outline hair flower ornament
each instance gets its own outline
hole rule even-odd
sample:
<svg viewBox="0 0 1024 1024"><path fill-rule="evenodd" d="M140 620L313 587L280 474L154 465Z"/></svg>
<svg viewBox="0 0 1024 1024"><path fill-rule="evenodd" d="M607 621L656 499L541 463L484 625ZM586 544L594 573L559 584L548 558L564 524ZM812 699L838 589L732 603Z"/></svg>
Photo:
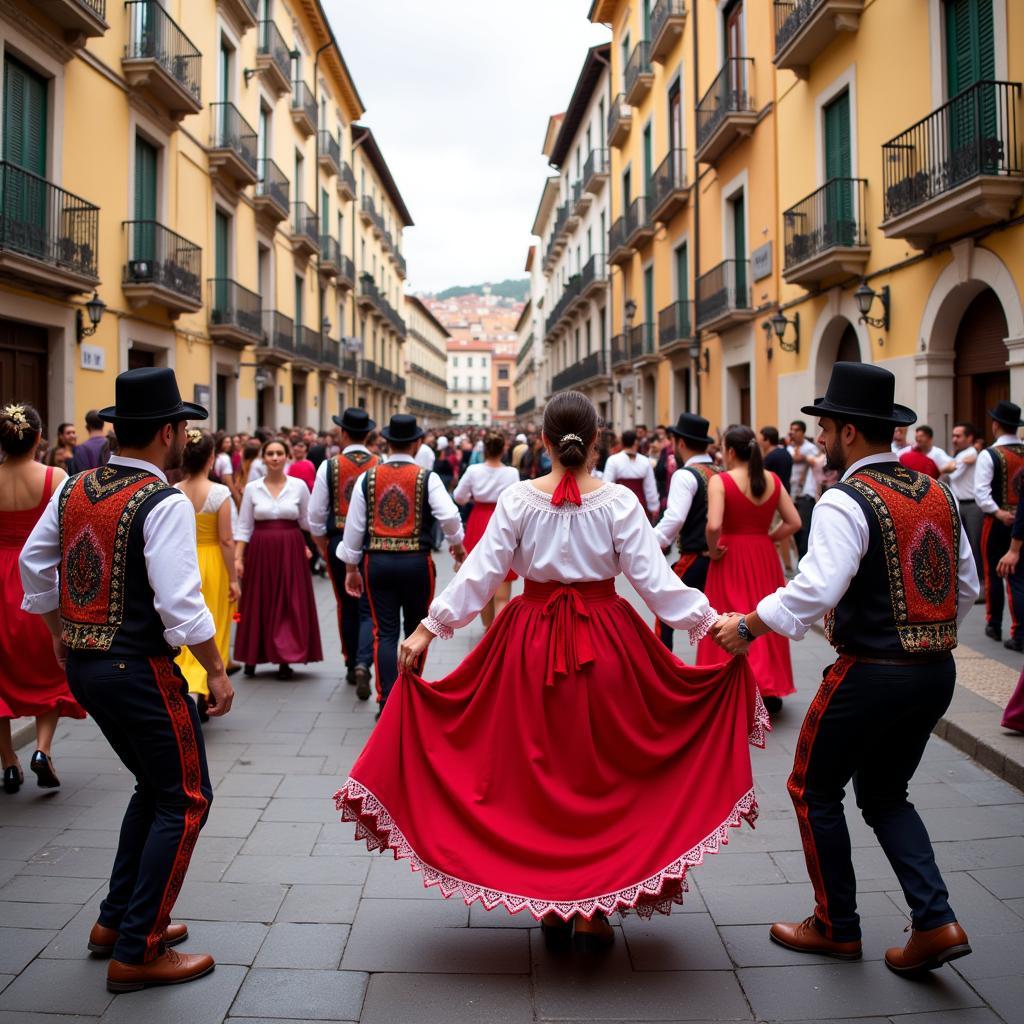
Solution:
<svg viewBox="0 0 1024 1024"><path fill-rule="evenodd" d="M561 438L559 442L559 447L563 446L568 442L574 441L582 445L584 443L581 437L573 433L568 433Z"/></svg>
<svg viewBox="0 0 1024 1024"><path fill-rule="evenodd" d="M21 440L25 432L30 426L26 414L25 408L21 405L11 404L3 408L3 415L11 421L12 425L10 429L12 433L16 433L19 440Z"/></svg>
<svg viewBox="0 0 1024 1024"><path fill-rule="evenodd" d="M198 445L202 440L202 431L198 429L193 428L186 431L187 443L193 445Z"/></svg>

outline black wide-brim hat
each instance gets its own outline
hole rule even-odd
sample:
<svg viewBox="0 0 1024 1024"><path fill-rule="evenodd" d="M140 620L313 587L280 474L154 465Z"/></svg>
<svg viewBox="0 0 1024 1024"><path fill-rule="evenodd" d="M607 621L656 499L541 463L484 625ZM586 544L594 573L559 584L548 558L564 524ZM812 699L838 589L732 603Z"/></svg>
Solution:
<svg viewBox="0 0 1024 1024"><path fill-rule="evenodd" d="M695 414L684 412L678 418L676 425L666 427L666 432L674 436L700 444L712 444L715 440L708 435L710 421Z"/></svg>
<svg viewBox="0 0 1024 1024"><path fill-rule="evenodd" d="M115 405L98 410L99 417L106 422L174 422L182 420L206 420L209 415L208 410L199 405L182 401L173 369L165 367L143 367L124 372L118 375L115 382Z"/></svg>
<svg viewBox="0 0 1024 1024"><path fill-rule="evenodd" d="M415 416L408 414L395 414L391 418L388 426L381 428L380 434L388 441L401 444L410 443L423 437L426 431L418 426Z"/></svg>
<svg viewBox="0 0 1024 1024"><path fill-rule="evenodd" d="M347 407L341 416L332 416L332 421L338 426L347 432L356 434L367 433L375 429L376 424L364 409L356 407Z"/></svg>
<svg viewBox="0 0 1024 1024"><path fill-rule="evenodd" d="M1024 426L1024 421L1021 420L1021 407L1015 403L1005 400L1000 400L993 409L989 410L989 415L993 420L1002 425L1008 426L1019 427Z"/></svg>
<svg viewBox="0 0 1024 1024"><path fill-rule="evenodd" d="M802 407L802 413L817 417L830 417L848 420L868 420L898 426L909 426L917 420L917 414L912 410L893 401L895 390L895 377L890 371L872 364L856 362L838 362L834 365L825 396L817 399L813 405Z"/></svg>

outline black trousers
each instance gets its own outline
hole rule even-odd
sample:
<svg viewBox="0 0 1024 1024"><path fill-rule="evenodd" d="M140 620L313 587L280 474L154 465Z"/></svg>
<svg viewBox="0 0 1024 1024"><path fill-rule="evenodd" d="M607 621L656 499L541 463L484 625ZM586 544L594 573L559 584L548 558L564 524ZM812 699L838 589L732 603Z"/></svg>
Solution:
<svg viewBox="0 0 1024 1024"><path fill-rule="evenodd" d="M328 541L328 568L337 601L338 626L346 669L350 672L358 665L368 668L373 664L373 624L368 600L365 591L365 575L364 580L364 592L361 598L353 598L345 590L344 584L347 566L337 555L343 536L339 534Z"/></svg>
<svg viewBox="0 0 1024 1024"><path fill-rule="evenodd" d="M681 555L677 562L673 564L673 569L686 586L703 591L705 589L710 560L706 555L696 552L686 552ZM673 650L674 630L669 626L659 620L657 624L657 633L662 642L669 650Z"/></svg>
<svg viewBox="0 0 1024 1024"><path fill-rule="evenodd" d="M986 602L986 623L1001 631L1004 609L1004 580L999 577L996 570L998 562L1009 549L1011 541L1011 529L990 514L986 514L983 521L981 540L983 556L984 574L983 583ZM1012 638L1018 639L1024 636L1024 573L1019 568L1005 580L1005 591L1009 596L1009 604Z"/></svg>
<svg viewBox="0 0 1024 1024"><path fill-rule="evenodd" d="M794 536L799 560L807 553L808 546L810 525L814 509L815 499L807 494L794 499L794 504L801 520L801 528Z"/></svg>
<svg viewBox="0 0 1024 1024"><path fill-rule="evenodd" d="M376 688L379 704L384 705L398 676L397 655L401 635L409 636L426 616L434 594L435 572L430 552L401 553L373 552L366 555L364 561L365 585L373 620Z"/></svg>
<svg viewBox="0 0 1024 1024"><path fill-rule="evenodd" d="M108 893L99 910L100 923L119 932L113 955L119 961L136 964L148 962L164 951L162 938L189 865L190 859L212 801L212 789L196 707L188 696L186 682L170 657L164 655L151 658L68 658L67 676L72 694L95 721L136 782L122 825Z"/></svg>
<svg viewBox="0 0 1024 1024"><path fill-rule="evenodd" d="M956 677L952 655L920 664L896 665L869 664L844 656L826 670L821 687L812 702L799 735L793 771L787 783L796 811L808 870L816 898L815 915L826 936L840 942L860 939L859 917L856 910L856 882L851 855L851 845L843 807L845 788L852 778L857 804L866 823L872 828L901 885L916 929L931 929L955 920L926 828L908 797L908 784L918 766L932 729L951 701Z"/></svg>

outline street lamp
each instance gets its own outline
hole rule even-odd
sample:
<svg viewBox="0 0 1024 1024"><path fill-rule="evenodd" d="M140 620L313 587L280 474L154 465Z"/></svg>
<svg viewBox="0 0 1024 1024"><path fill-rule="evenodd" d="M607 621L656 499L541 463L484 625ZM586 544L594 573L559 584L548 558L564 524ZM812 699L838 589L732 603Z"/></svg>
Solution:
<svg viewBox="0 0 1024 1024"><path fill-rule="evenodd" d="M769 321L771 328L777 339L782 350L789 353L799 353L800 341L800 316L798 312L794 314L794 318L790 321L780 309ZM792 324L794 328L795 338L793 342L785 342L784 337L787 326Z"/></svg>
<svg viewBox="0 0 1024 1024"><path fill-rule="evenodd" d="M888 285L884 286L878 294L864 280L854 294L854 298L860 313L860 322L888 331L890 322L890 290ZM883 314L880 318L872 317L868 315L876 298L881 299Z"/></svg>
<svg viewBox="0 0 1024 1024"><path fill-rule="evenodd" d="M637 311L637 303L631 298L626 300L624 307L624 312L626 323L626 328L627 334L631 329L632 323Z"/></svg>
<svg viewBox="0 0 1024 1024"><path fill-rule="evenodd" d="M688 353L695 366L697 375L708 374L710 369L710 353L709 349L705 347L702 352L699 341L695 339L689 346Z"/></svg>
<svg viewBox="0 0 1024 1024"><path fill-rule="evenodd" d="M91 327L85 327L84 319L81 307L77 310L76 315L77 343L82 344L83 338L94 336L107 305L98 297L98 292L94 292L93 297L85 303L85 307Z"/></svg>

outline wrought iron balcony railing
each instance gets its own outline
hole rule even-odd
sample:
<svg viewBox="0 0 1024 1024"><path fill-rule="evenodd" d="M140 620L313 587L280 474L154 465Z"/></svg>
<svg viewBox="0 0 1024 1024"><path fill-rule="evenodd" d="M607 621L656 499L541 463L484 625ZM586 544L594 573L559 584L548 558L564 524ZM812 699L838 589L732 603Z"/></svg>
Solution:
<svg viewBox="0 0 1024 1024"><path fill-rule="evenodd" d="M591 151L585 162L582 174L582 181L585 189L592 190L597 178L601 176L607 176L609 172L608 150L599 148Z"/></svg>
<svg viewBox="0 0 1024 1024"><path fill-rule="evenodd" d="M784 212L784 267L789 268L821 254L830 248L863 246L867 245L865 215L866 180L857 178L834 178L792 207Z"/></svg>
<svg viewBox="0 0 1024 1024"><path fill-rule="evenodd" d="M659 348L663 349L682 341L691 339L694 335L693 300L681 300L673 303L659 311L658 318L658 338Z"/></svg>
<svg viewBox="0 0 1024 1024"><path fill-rule="evenodd" d="M316 100L312 91L304 81L298 80L293 83L292 98L292 110L301 113L311 128L310 130L315 130L318 122L318 113Z"/></svg>
<svg viewBox="0 0 1024 1024"><path fill-rule="evenodd" d="M626 214L626 238L627 244L631 244L635 241L639 240L639 236L652 232L653 228L646 196L637 196L631 203Z"/></svg>
<svg viewBox="0 0 1024 1024"><path fill-rule="evenodd" d="M398 249L393 249L392 253L399 275L404 279L407 275L407 263L403 254Z"/></svg>
<svg viewBox="0 0 1024 1024"><path fill-rule="evenodd" d="M318 153L319 157L324 158L332 163L334 168L339 169L341 162L341 154L340 145L337 138L329 131L321 129L318 135Z"/></svg>
<svg viewBox="0 0 1024 1024"><path fill-rule="evenodd" d="M319 224L315 211L305 202L296 202L292 204L293 218L293 234L312 244L314 249L319 250L319 243L320 239Z"/></svg>
<svg viewBox="0 0 1024 1024"><path fill-rule="evenodd" d="M537 402L535 397L532 397L516 405L515 410L515 414L520 417L528 414L534 411L537 407Z"/></svg>
<svg viewBox="0 0 1024 1024"><path fill-rule="evenodd" d="M320 235L321 264L330 264L337 268L340 267L341 259L341 251L340 242L331 235Z"/></svg>
<svg viewBox="0 0 1024 1024"><path fill-rule="evenodd" d="M270 58L285 83L291 83L291 50L273 19L260 22L259 33L258 54Z"/></svg>
<svg viewBox="0 0 1024 1024"><path fill-rule="evenodd" d="M355 281L355 266L353 260L348 256L344 254L340 254L338 264L338 278L353 285Z"/></svg>
<svg viewBox="0 0 1024 1024"><path fill-rule="evenodd" d="M624 93L620 93L615 96L610 105L607 124L607 133L610 145L618 145L627 134L632 122L632 109L626 102Z"/></svg>
<svg viewBox="0 0 1024 1024"><path fill-rule="evenodd" d="M624 72L624 93L629 96L641 75L649 75L653 73L650 58L650 43L646 39L637 43L629 57Z"/></svg>
<svg viewBox="0 0 1024 1024"><path fill-rule="evenodd" d="M584 293L597 283L607 283L608 275L606 258L604 254L592 254L580 273L580 293Z"/></svg>
<svg viewBox="0 0 1024 1024"><path fill-rule="evenodd" d="M77 275L97 279L99 208L34 174L7 161L0 161L0 249L16 253Z"/></svg>
<svg viewBox="0 0 1024 1024"><path fill-rule="evenodd" d="M262 301L260 295L245 288L233 280L222 278L209 279L210 322L211 326L232 326L257 338L262 337L263 327Z"/></svg>
<svg viewBox="0 0 1024 1024"><path fill-rule="evenodd" d="M885 222L905 213L979 176L1019 177L1024 173L1020 111L1021 83L1002 81L982 81L964 91L882 146Z"/></svg>
<svg viewBox="0 0 1024 1024"><path fill-rule="evenodd" d="M125 60L153 60L199 103L201 99L201 53L157 0L126 0L125 6L128 14L129 32L125 52Z"/></svg>
<svg viewBox="0 0 1024 1024"><path fill-rule="evenodd" d="M670 203L673 194L685 191L688 186L687 177L686 150L677 148L669 151L652 175L650 189L652 196L653 208L659 211Z"/></svg>
<svg viewBox="0 0 1024 1024"><path fill-rule="evenodd" d="M234 104L226 102L209 104L213 121L213 134L211 140L211 147L217 149L230 149L254 174L258 174L258 137L256 131L244 118Z"/></svg>
<svg viewBox="0 0 1024 1024"><path fill-rule="evenodd" d="M286 218L290 208L290 182L278 165L272 160L267 158L259 160L258 167L259 180L257 186L257 196L266 197L273 201Z"/></svg>
<svg viewBox="0 0 1024 1024"><path fill-rule="evenodd" d="M125 286L153 285L198 303L202 302L201 273L201 248L156 221L142 220L125 222L127 253L123 282Z"/></svg>
<svg viewBox="0 0 1024 1024"><path fill-rule="evenodd" d="M672 18L678 19L686 16L686 9L684 0L656 0L650 11L650 34L652 41L652 59L658 59L667 48L663 45L659 45L662 31Z"/></svg>
<svg viewBox="0 0 1024 1024"><path fill-rule="evenodd" d="M295 354L299 357L315 363L320 362L322 349L320 332L304 325L295 325Z"/></svg>
<svg viewBox="0 0 1024 1024"><path fill-rule="evenodd" d="M752 77L753 57L733 57L727 59L711 86L701 98L696 111L697 147L701 148L731 113L748 113L754 111L754 102L750 90L750 81Z"/></svg>
<svg viewBox="0 0 1024 1024"><path fill-rule="evenodd" d="M598 377L605 376L609 373L604 352L596 351L584 357L575 363L553 375L551 381L552 392L560 391L574 387L584 382Z"/></svg>
<svg viewBox="0 0 1024 1024"><path fill-rule="evenodd" d="M354 196L356 187L354 174L350 165L344 160L340 166L338 174L338 180L339 188L345 188L351 196Z"/></svg>
<svg viewBox="0 0 1024 1024"><path fill-rule="evenodd" d="M642 359L657 355L658 349L654 322L644 322L630 328L629 347L630 360L635 363Z"/></svg>
<svg viewBox="0 0 1024 1024"><path fill-rule="evenodd" d="M85 7L91 11L102 20L106 20L106 0L76 0L80 5Z"/></svg>
<svg viewBox="0 0 1024 1024"><path fill-rule="evenodd" d="M262 339L260 343L261 347L291 354L295 353L295 333L293 319L275 310L264 310L262 314Z"/></svg>
<svg viewBox="0 0 1024 1024"><path fill-rule="evenodd" d="M696 314L697 326L701 327L733 311L750 309L750 262L746 260L726 260L696 279Z"/></svg>
<svg viewBox="0 0 1024 1024"><path fill-rule="evenodd" d="M618 334L612 337L610 344L611 364L614 369L629 365L631 361L628 340L625 334Z"/></svg>
<svg viewBox="0 0 1024 1024"><path fill-rule="evenodd" d="M521 345L516 358L517 367L521 365L533 351L535 339L532 331Z"/></svg>

